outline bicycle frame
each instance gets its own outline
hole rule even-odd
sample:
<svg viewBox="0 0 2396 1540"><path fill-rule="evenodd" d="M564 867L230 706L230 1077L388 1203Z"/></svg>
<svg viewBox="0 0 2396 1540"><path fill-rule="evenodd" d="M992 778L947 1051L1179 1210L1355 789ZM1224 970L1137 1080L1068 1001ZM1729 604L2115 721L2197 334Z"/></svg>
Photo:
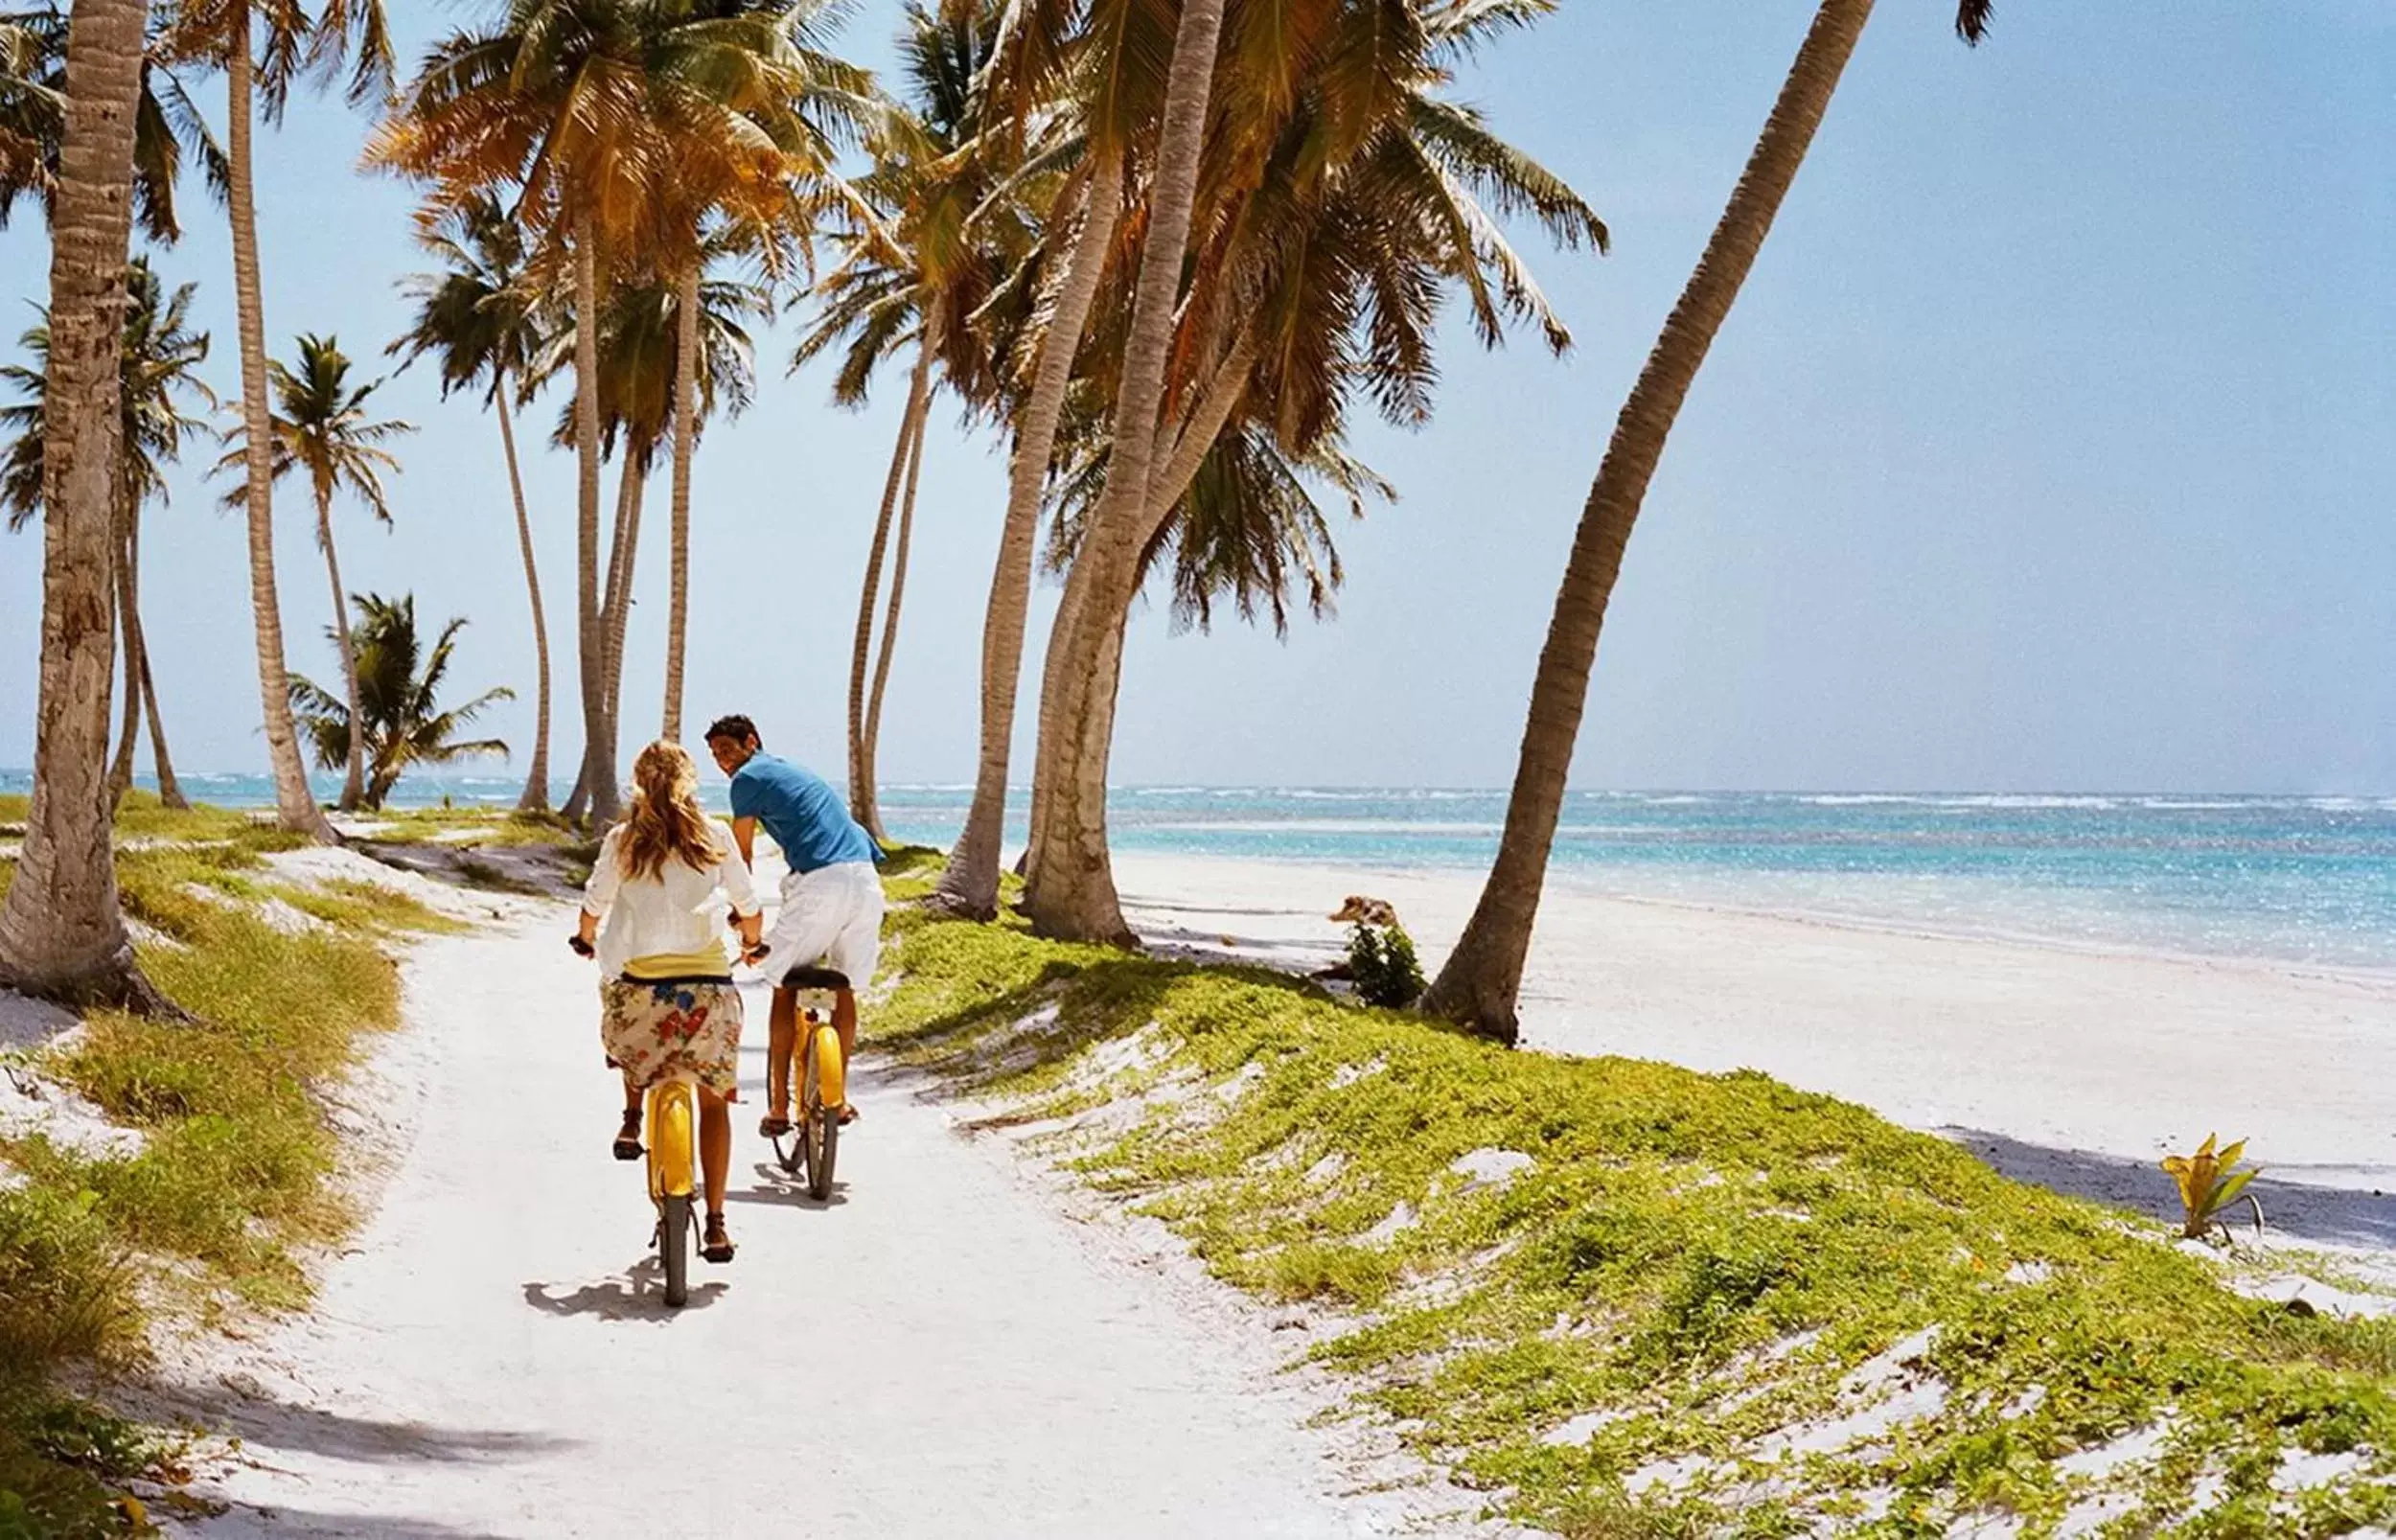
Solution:
<svg viewBox="0 0 2396 1540"><path fill-rule="evenodd" d="M832 1017L844 977L822 969L800 968L786 976L786 986L794 989L795 1028L789 1059L784 1067L787 1088L794 1101L793 1147L785 1153L778 1138L774 1142L777 1159L787 1173L804 1176L809 1195L819 1203L829 1199L838 1146L840 1112L845 1104L845 1059Z"/></svg>

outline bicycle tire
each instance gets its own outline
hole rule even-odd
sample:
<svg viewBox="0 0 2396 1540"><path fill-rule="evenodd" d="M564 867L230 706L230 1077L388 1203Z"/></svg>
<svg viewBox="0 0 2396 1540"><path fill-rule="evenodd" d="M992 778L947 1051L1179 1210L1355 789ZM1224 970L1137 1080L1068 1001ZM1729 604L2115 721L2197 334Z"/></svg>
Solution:
<svg viewBox="0 0 2396 1540"><path fill-rule="evenodd" d="M822 1110L819 1105L816 1115L816 1126L818 1131L814 1159L809 1177L809 1195L818 1202L827 1201L831 1193L839 1136L838 1112Z"/></svg>
<svg viewBox="0 0 2396 1540"><path fill-rule="evenodd" d="M670 1308L680 1308L686 1303L688 1293L688 1271L691 1247L692 1205L689 1196L668 1196L660 1201L659 1244L664 1275L664 1302Z"/></svg>

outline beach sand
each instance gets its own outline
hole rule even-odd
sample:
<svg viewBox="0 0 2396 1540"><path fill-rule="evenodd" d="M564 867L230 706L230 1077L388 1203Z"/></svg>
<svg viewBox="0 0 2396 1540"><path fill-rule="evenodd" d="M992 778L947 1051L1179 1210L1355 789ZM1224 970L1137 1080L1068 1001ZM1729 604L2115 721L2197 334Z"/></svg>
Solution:
<svg viewBox="0 0 2396 1540"><path fill-rule="evenodd" d="M2165 1216L2177 1213L2170 1183L2154 1165L2163 1153L2191 1150L2209 1133L2250 1139L2249 1157L2269 1171L2254 1186L2278 1235L2340 1247L2396 1250L2396 977L2306 972L2296 968L1924 934L1800 917L1609 897L1550 884L1519 1002L1526 1048L1657 1058L1706 1070L1756 1069L1802 1088L1859 1102L1899 1122L1963 1140L2005 1173ZM1349 892L1391 900L1434 974L1477 900L1482 874L1383 870L1210 858L1120 855L1116 863L1128 919L1152 944L1287 966L1314 967L1344 953L1344 930L1325 918Z"/></svg>

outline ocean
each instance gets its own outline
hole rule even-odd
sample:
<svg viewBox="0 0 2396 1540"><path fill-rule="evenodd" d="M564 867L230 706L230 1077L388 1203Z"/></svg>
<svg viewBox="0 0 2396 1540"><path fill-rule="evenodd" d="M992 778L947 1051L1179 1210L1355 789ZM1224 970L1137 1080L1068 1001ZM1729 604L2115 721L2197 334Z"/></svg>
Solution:
<svg viewBox="0 0 2396 1540"><path fill-rule="evenodd" d="M2069 944L2272 960L2342 970L2396 971L2396 798L2105 794L2072 795L1578 792L1568 795L1553 856L1552 880L1608 894L1814 915L1949 933L2014 936ZM1113 793L1109 829L1117 850L1466 872L1486 870L1506 812L1502 790L1130 787ZM962 824L968 787L892 786L883 791L886 827L894 839L945 845ZM511 803L521 782L501 776L403 780L394 805ZM189 795L228 806L270 804L270 786L259 776L185 776ZM25 773L0 771L0 793L26 789ZM724 786L715 781L707 794L721 809Z"/></svg>

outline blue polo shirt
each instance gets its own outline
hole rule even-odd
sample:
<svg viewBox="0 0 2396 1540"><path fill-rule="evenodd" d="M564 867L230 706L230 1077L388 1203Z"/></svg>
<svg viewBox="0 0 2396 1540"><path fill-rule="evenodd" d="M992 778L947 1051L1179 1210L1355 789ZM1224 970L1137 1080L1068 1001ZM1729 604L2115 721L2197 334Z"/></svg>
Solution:
<svg viewBox="0 0 2396 1540"><path fill-rule="evenodd" d="M750 758L730 780L730 806L735 817L756 818L781 848L793 872L809 872L830 865L852 862L880 862L883 853L868 833L850 816L841 797L823 779L805 769L761 751Z"/></svg>

